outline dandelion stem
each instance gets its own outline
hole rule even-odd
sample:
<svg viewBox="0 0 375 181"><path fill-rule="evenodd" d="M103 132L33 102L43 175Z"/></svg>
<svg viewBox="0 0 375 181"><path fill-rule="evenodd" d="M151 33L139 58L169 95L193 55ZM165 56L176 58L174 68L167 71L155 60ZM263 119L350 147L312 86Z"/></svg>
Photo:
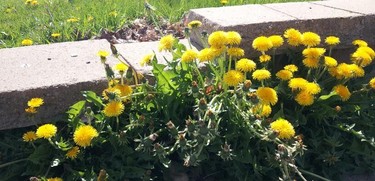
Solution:
<svg viewBox="0 0 375 181"><path fill-rule="evenodd" d="M320 179L324 181L331 181L328 179L318 175L302 169L299 169L300 172L313 176Z"/></svg>
<svg viewBox="0 0 375 181"><path fill-rule="evenodd" d="M21 159L13 161L6 163L0 165L0 169L5 167L21 162L29 160L26 158L23 159Z"/></svg>

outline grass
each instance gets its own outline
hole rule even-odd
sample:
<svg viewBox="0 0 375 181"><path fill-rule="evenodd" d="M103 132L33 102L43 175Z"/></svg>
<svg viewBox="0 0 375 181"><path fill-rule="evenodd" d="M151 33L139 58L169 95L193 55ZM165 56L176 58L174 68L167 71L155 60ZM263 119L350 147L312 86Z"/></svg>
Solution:
<svg viewBox="0 0 375 181"><path fill-rule="evenodd" d="M22 40L28 38L32 40L34 44L43 44L56 42L82 40L90 38L98 34L104 28L112 31L118 29L139 17L147 16L147 11L145 10L144 1L140 0L108 0L104 1L100 0L39 0L37 5L26 4L24 0L2 0L0 11L0 48L14 47L21 46ZM149 3L156 7L155 15L160 18L161 17L171 22L176 22L182 19L183 14L192 8L213 7L221 6L220 0L183 0L179 1L173 0L149 0ZM228 5L257 4L278 2L305 1L303 0L231 0ZM53 33L60 33L59 37L55 38L50 35ZM78 22L67 22L72 18L76 18Z"/></svg>

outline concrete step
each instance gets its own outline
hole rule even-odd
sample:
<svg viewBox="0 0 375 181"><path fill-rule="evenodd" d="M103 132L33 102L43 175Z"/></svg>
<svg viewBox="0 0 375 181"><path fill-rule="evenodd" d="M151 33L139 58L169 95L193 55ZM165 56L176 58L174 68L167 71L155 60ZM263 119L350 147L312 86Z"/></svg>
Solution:
<svg viewBox="0 0 375 181"><path fill-rule="evenodd" d="M326 1L304 2L277 3L273 4L234 6L215 8L191 9L188 15L188 21L197 20L201 21L203 24L199 31L206 31L210 33L217 30L232 31L236 31L240 33L243 39L241 47L244 48L248 57L256 57L260 52L255 52L251 46L253 39L261 35L268 36L276 34L283 35L284 31L289 28L295 28L302 32L311 31L318 33L321 37L323 41L326 36L333 35L340 37L342 43L336 48L340 49L352 47L351 42L355 39L365 39L371 46L375 46L375 38L374 34L375 30L375 1L371 0L330 0ZM194 34L191 39L197 47L202 47L200 42ZM283 46L279 50L283 51L287 46Z"/></svg>
<svg viewBox="0 0 375 181"><path fill-rule="evenodd" d="M100 50L105 50L110 52L110 44L105 40L88 40L86 41L71 42L4 49L0 49L0 55L1 59L0 68L0 130L33 125L35 123L30 121L24 111L27 106L27 102L30 98L37 97L44 98L45 105L40 108L38 113L34 119L37 123L55 121L61 118L68 107L77 101L83 99L81 91L92 90L100 93L107 85L105 78L105 71L96 52ZM140 67L139 62L144 55L153 51L158 52L158 42L146 42L144 43L136 43L120 44L116 45L119 52L130 61L133 66L138 70L142 72L148 72L151 67ZM108 62L111 66L119 62L112 56L108 56ZM159 60L163 60L163 56L170 58L170 55L166 53L158 53L157 55ZM185 39L181 42L187 42Z"/></svg>

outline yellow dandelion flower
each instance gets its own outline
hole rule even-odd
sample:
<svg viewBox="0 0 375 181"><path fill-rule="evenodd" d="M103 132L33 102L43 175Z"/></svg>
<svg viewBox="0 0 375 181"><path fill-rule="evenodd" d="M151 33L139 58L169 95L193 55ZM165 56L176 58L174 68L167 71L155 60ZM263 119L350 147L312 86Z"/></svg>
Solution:
<svg viewBox="0 0 375 181"><path fill-rule="evenodd" d="M256 104L258 105L254 106L252 110L254 114L257 114L263 117L267 117L272 113L272 109L270 105L268 104Z"/></svg>
<svg viewBox="0 0 375 181"><path fill-rule="evenodd" d="M245 53L243 49L242 48L234 47L230 47L232 48L228 48L227 51L228 55L234 57L238 58L243 57Z"/></svg>
<svg viewBox="0 0 375 181"><path fill-rule="evenodd" d="M97 54L101 59L106 59L106 58L109 54L110 53L104 50L99 50Z"/></svg>
<svg viewBox="0 0 375 181"><path fill-rule="evenodd" d="M323 56L326 51L326 49L322 48L307 48L303 50L302 54L307 58L314 59L318 59L322 56Z"/></svg>
<svg viewBox="0 0 375 181"><path fill-rule="evenodd" d="M333 88L334 93L335 92L341 97L342 101L346 101L350 98L351 94L348 88L345 86L341 84L338 85Z"/></svg>
<svg viewBox="0 0 375 181"><path fill-rule="evenodd" d="M125 64L120 62L121 63L117 63L114 67L113 65L113 69L117 71L121 74L122 74L128 69L128 65Z"/></svg>
<svg viewBox="0 0 375 181"><path fill-rule="evenodd" d="M352 62L363 67L367 66L367 65L371 64L372 60L371 56L366 52L362 50L358 50L354 52L351 56L351 58ZM361 46L360 48L362 48ZM366 46L365 48L367 48Z"/></svg>
<svg viewBox="0 0 375 181"><path fill-rule="evenodd" d="M44 104L44 100L41 98L32 98L32 99L27 102L29 103L27 103L29 107L31 107L35 108L39 107Z"/></svg>
<svg viewBox="0 0 375 181"><path fill-rule="evenodd" d="M208 38L208 42L210 46L215 47L223 47L227 42L227 33L223 31L216 31L212 33L211 33Z"/></svg>
<svg viewBox="0 0 375 181"><path fill-rule="evenodd" d="M227 84L229 86L236 86L240 83L244 81L244 77L245 78L243 73L239 71L235 70L230 70L226 73L225 74L223 80L225 84Z"/></svg>
<svg viewBox="0 0 375 181"><path fill-rule="evenodd" d="M34 107L29 107L25 109L25 112L31 114L36 114L37 113L37 109Z"/></svg>
<svg viewBox="0 0 375 181"><path fill-rule="evenodd" d="M324 62L325 66L329 67L333 67L337 66L338 63L337 62L334 58L327 56L324 57Z"/></svg>
<svg viewBox="0 0 375 181"><path fill-rule="evenodd" d="M150 54L146 54L140 61L140 65L143 67L146 65L150 64L153 59L155 55L154 53L148 53Z"/></svg>
<svg viewBox="0 0 375 181"><path fill-rule="evenodd" d="M287 70L281 70L276 73L277 78L286 81L284 80L289 80L293 77L293 73L291 71Z"/></svg>
<svg viewBox="0 0 375 181"><path fill-rule="evenodd" d="M107 14L112 17L117 17L118 16L118 12L116 11L112 11Z"/></svg>
<svg viewBox="0 0 375 181"><path fill-rule="evenodd" d="M293 73L297 71L298 71L298 67L297 66L293 64L290 64L283 67L285 68L283 69L291 71Z"/></svg>
<svg viewBox="0 0 375 181"><path fill-rule="evenodd" d="M352 72L352 77L363 77L365 74L365 72L363 68L358 66L359 65L353 64L349 64L349 68Z"/></svg>
<svg viewBox="0 0 375 181"><path fill-rule="evenodd" d="M228 33L227 31L227 40L226 38L227 42L225 42L229 45L238 45L240 44L242 39L240 34L237 32L233 31L229 31Z"/></svg>
<svg viewBox="0 0 375 181"><path fill-rule="evenodd" d="M288 86L293 90L301 89L305 89L306 85L308 82L308 81L302 78L293 78L289 80Z"/></svg>
<svg viewBox="0 0 375 181"><path fill-rule="evenodd" d="M296 95L295 99L299 105L305 106L309 106L313 104L314 102L314 95L313 95L309 93L307 92L309 91L304 90L300 92Z"/></svg>
<svg viewBox="0 0 375 181"><path fill-rule="evenodd" d="M273 45L270 39L264 36L259 36L261 37L258 37L253 40L252 47L256 50L262 52L264 52L272 48L273 46Z"/></svg>
<svg viewBox="0 0 375 181"><path fill-rule="evenodd" d="M278 98L277 94L275 90L269 87L260 87L256 92L257 95L261 102L261 103L265 104L269 104L274 105L277 103L278 99Z"/></svg>
<svg viewBox="0 0 375 181"><path fill-rule="evenodd" d="M218 57L223 54L226 50L226 46L221 46L223 47L210 47L211 51L212 52L214 57Z"/></svg>
<svg viewBox="0 0 375 181"><path fill-rule="evenodd" d="M320 93L321 92L321 88L320 88L319 84L312 82L308 82L305 86L303 90L304 91L305 91L310 94L315 95Z"/></svg>
<svg viewBox="0 0 375 181"><path fill-rule="evenodd" d="M255 70L252 75L253 79L259 80L260 81L264 80L269 79L271 78L271 74L268 70L264 69L259 69L261 70Z"/></svg>
<svg viewBox="0 0 375 181"><path fill-rule="evenodd" d="M132 94L133 90L131 87L131 86L124 84L126 85L121 85L119 84L114 87L114 88L120 91L120 96L122 97L127 96L131 94Z"/></svg>
<svg viewBox="0 0 375 181"><path fill-rule="evenodd" d="M171 35L167 35L161 38L159 42L159 50L160 52L164 50L167 51L168 51L172 50L172 46L173 46L175 40L174 36L170 34Z"/></svg>
<svg viewBox="0 0 375 181"><path fill-rule="evenodd" d="M53 33L52 32L51 37L56 39L60 37L62 35L59 33Z"/></svg>
<svg viewBox="0 0 375 181"><path fill-rule="evenodd" d="M313 32L306 32L302 34L302 43L304 46L311 47L315 46L320 44L321 40L320 36L317 34Z"/></svg>
<svg viewBox="0 0 375 181"><path fill-rule="evenodd" d="M230 0L220 0L220 2L223 6L224 5L228 4L228 1Z"/></svg>
<svg viewBox="0 0 375 181"><path fill-rule="evenodd" d="M79 147L78 146L74 146L74 147L67 151L66 155L64 155L68 158L73 159L71 160L75 159L80 151Z"/></svg>
<svg viewBox="0 0 375 181"><path fill-rule="evenodd" d="M357 46L360 47L367 47L368 46L367 42L363 40L357 39L358 40L354 40L352 43L352 44Z"/></svg>
<svg viewBox="0 0 375 181"><path fill-rule="evenodd" d="M188 49L190 50L186 50L182 55L181 58L181 62L189 63L194 61L194 60L198 58L198 52L196 50Z"/></svg>
<svg viewBox="0 0 375 181"><path fill-rule="evenodd" d="M114 99L119 96L121 95L121 90L117 89L119 88L113 87L109 87L111 88L108 88L104 90L103 89L102 96L104 99L105 100Z"/></svg>
<svg viewBox="0 0 375 181"><path fill-rule="evenodd" d="M73 139L75 143L79 146L84 147L90 146L93 139L99 136L99 135L96 129L90 125L85 125L78 127L75 131L73 135Z"/></svg>
<svg viewBox="0 0 375 181"><path fill-rule="evenodd" d="M33 41L30 39L24 39L23 41L22 39L21 45L24 46L29 46L33 44Z"/></svg>
<svg viewBox="0 0 375 181"><path fill-rule="evenodd" d="M270 39L271 43L272 41L273 48L277 48L283 45L284 41L284 39L279 35L273 35L267 38Z"/></svg>
<svg viewBox="0 0 375 181"><path fill-rule="evenodd" d="M329 67L328 69L328 73L333 77L337 79L342 79L343 78L340 74L339 76L338 69L337 67Z"/></svg>
<svg viewBox="0 0 375 181"><path fill-rule="evenodd" d="M306 67L311 68L318 68L319 66L319 59L313 58L305 58L304 60L303 58L303 63Z"/></svg>
<svg viewBox="0 0 375 181"><path fill-rule="evenodd" d="M271 56L266 54L261 54L263 55L259 56L259 60L261 63L265 63L270 61L271 60Z"/></svg>
<svg viewBox="0 0 375 181"><path fill-rule="evenodd" d="M25 3L25 4L29 4L33 1L31 0L26 0Z"/></svg>
<svg viewBox="0 0 375 181"><path fill-rule="evenodd" d="M33 131L29 131L25 133L24 132L22 139L23 137L23 141L26 142L31 142L37 139L38 139L38 138L35 132Z"/></svg>
<svg viewBox="0 0 375 181"><path fill-rule="evenodd" d="M55 178L48 178L47 181L63 181L63 179L58 177L53 177Z"/></svg>
<svg viewBox="0 0 375 181"><path fill-rule="evenodd" d="M38 5L39 4L37 0L33 0L32 2L31 0L31 5L34 6Z"/></svg>
<svg viewBox="0 0 375 181"><path fill-rule="evenodd" d="M194 20L188 23L188 27L191 29L198 28L202 26L202 23L201 22L197 20Z"/></svg>
<svg viewBox="0 0 375 181"><path fill-rule="evenodd" d="M198 54L198 60L199 58L200 62L204 62L212 60L216 57L215 55L215 51L214 53L213 49L209 48L205 48L201 50Z"/></svg>
<svg viewBox="0 0 375 181"><path fill-rule="evenodd" d="M369 86L373 89L375 89L375 77L373 78L369 81Z"/></svg>
<svg viewBox="0 0 375 181"><path fill-rule="evenodd" d="M326 36L325 42L327 45L332 46L338 45L340 43L340 39L338 37L334 36L328 36L327 38Z"/></svg>
<svg viewBox="0 0 375 181"><path fill-rule="evenodd" d="M374 59L375 57L375 52L372 48L368 47L360 47L356 50L361 51L363 51L367 53L368 53L368 55L372 58L370 59Z"/></svg>
<svg viewBox="0 0 375 181"><path fill-rule="evenodd" d="M238 70L244 72L249 72L254 71L256 67L256 63L255 62L251 60L246 58L243 58L239 60L236 64L236 70Z"/></svg>
<svg viewBox="0 0 375 181"><path fill-rule="evenodd" d="M105 106L103 112L107 117L115 117L120 115L124 110L124 104L123 106L122 102L116 101L112 101L110 102L106 105Z"/></svg>
<svg viewBox="0 0 375 181"><path fill-rule="evenodd" d="M287 41L289 45L293 46L297 46L301 44L302 40L302 34L300 33L301 32L295 29L291 28L289 29L287 29L284 33L284 37L287 38Z"/></svg>
<svg viewBox="0 0 375 181"><path fill-rule="evenodd" d="M57 129L57 127L55 125L51 124L45 124L39 127L38 128L36 132L37 137L39 138L43 138L47 139L51 138L56 135Z"/></svg>
<svg viewBox="0 0 375 181"><path fill-rule="evenodd" d="M288 121L282 118L278 118L278 119L270 124L271 129L277 133L277 137L281 139L289 139L295 136L295 131L293 125Z"/></svg>
<svg viewBox="0 0 375 181"><path fill-rule="evenodd" d="M78 22L79 20L80 19L74 17L72 18L67 19L67 22L72 23Z"/></svg>

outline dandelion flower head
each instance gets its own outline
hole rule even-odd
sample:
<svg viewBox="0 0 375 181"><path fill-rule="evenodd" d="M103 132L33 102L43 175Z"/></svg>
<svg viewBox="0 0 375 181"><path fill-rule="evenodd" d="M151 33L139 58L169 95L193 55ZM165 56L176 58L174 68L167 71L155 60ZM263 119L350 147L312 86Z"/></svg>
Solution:
<svg viewBox="0 0 375 181"><path fill-rule="evenodd" d="M295 136L295 131L293 125L288 121L282 118L280 118L270 124L271 129L276 132L277 132L277 137L281 139L289 139Z"/></svg>
<svg viewBox="0 0 375 181"><path fill-rule="evenodd" d="M223 31L216 31L212 33L211 33L208 38L208 42L210 46L215 47L223 47L227 42L227 33Z"/></svg>
<svg viewBox="0 0 375 181"><path fill-rule="evenodd" d="M333 67L337 66L338 63L337 62L334 58L327 56L324 57L324 62L325 66L329 67Z"/></svg>
<svg viewBox="0 0 375 181"><path fill-rule="evenodd" d="M24 46L29 46L33 44L33 41L30 39L24 39L23 41L22 39L21 45Z"/></svg>
<svg viewBox="0 0 375 181"><path fill-rule="evenodd" d="M225 74L223 80L225 84L227 84L229 86L236 86L240 83L244 81L244 77L245 78L243 73L239 71L235 70L230 70L226 73Z"/></svg>
<svg viewBox="0 0 375 181"><path fill-rule="evenodd" d="M58 177L53 177L55 178L48 178L47 181L63 181L63 179Z"/></svg>
<svg viewBox="0 0 375 181"><path fill-rule="evenodd" d="M234 47L230 47L232 48L228 48L227 51L228 55L234 57L238 58L243 57L245 52L244 51L242 48Z"/></svg>
<svg viewBox="0 0 375 181"><path fill-rule="evenodd" d="M373 78L369 81L369 86L373 89L375 89L375 77Z"/></svg>
<svg viewBox="0 0 375 181"><path fill-rule="evenodd" d="M198 58L200 62L204 62L212 60L216 57L215 53L212 48L205 48L201 50L200 51L198 54Z"/></svg>
<svg viewBox="0 0 375 181"><path fill-rule="evenodd" d="M99 50L97 54L101 59L105 59L109 54L110 53L104 50Z"/></svg>
<svg viewBox="0 0 375 181"><path fill-rule="evenodd" d="M320 93L321 92L321 88L320 88L319 84L312 82L308 82L305 86L304 91L305 91L310 94L315 95Z"/></svg>
<svg viewBox="0 0 375 181"><path fill-rule="evenodd" d="M276 73L277 78L278 78L285 81L285 80L289 80L293 77L293 73L291 71L287 70L281 70Z"/></svg>
<svg viewBox="0 0 375 181"><path fill-rule="evenodd" d="M113 68L115 70L121 73L123 73L128 69L128 65L125 64L120 62L121 63L117 63Z"/></svg>
<svg viewBox="0 0 375 181"><path fill-rule="evenodd" d="M368 46L367 42L363 40L357 39L358 40L354 40L352 43L352 44L357 46L360 47L367 47Z"/></svg>
<svg viewBox="0 0 375 181"><path fill-rule="evenodd" d="M23 141L26 142L31 142L37 139L38 139L38 138L35 132L33 131L29 131L25 133L24 132L22 139L23 137Z"/></svg>
<svg viewBox="0 0 375 181"><path fill-rule="evenodd" d="M150 64L151 60L154 58L155 54L154 53L151 53L147 54L141 59L140 64L143 68L144 66Z"/></svg>
<svg viewBox="0 0 375 181"><path fill-rule="evenodd" d="M311 47L319 45L321 41L321 39L319 35L313 32L306 32L302 34L302 43L304 46Z"/></svg>
<svg viewBox="0 0 375 181"><path fill-rule="evenodd" d="M305 58L304 60L303 58L303 63L306 67L311 68L318 68L319 66L319 59L313 58Z"/></svg>
<svg viewBox="0 0 375 181"><path fill-rule="evenodd" d="M244 72L250 72L255 70L256 68L256 64L255 62L251 60L246 58L243 58L239 60L236 64L236 70L238 70Z"/></svg>
<svg viewBox="0 0 375 181"><path fill-rule="evenodd" d="M181 58L181 62L189 63L195 61L193 60L197 59L198 55L198 52L196 50L188 49L190 50L186 50L182 55Z"/></svg>
<svg viewBox="0 0 375 181"><path fill-rule="evenodd" d="M255 70L252 75L253 79L259 80L260 81L265 80L271 78L271 74L268 70L264 69L258 69L260 70Z"/></svg>
<svg viewBox="0 0 375 181"><path fill-rule="evenodd" d="M38 128L36 132L37 137L39 138L43 138L47 139L51 138L56 135L57 129L57 127L55 125L51 124L45 124L39 127Z"/></svg>
<svg viewBox="0 0 375 181"><path fill-rule="evenodd" d="M298 67L297 66L293 64L290 64L283 67L285 68L283 69L291 71L293 73L298 71Z"/></svg>
<svg viewBox="0 0 375 181"><path fill-rule="evenodd" d="M300 91L296 96L295 99L299 105L306 106L312 105L314 102L314 96L307 91L305 90Z"/></svg>
<svg viewBox="0 0 375 181"><path fill-rule="evenodd" d="M272 41L273 48L277 48L283 45L284 41L284 39L279 35L273 35L267 38L270 39L271 43Z"/></svg>
<svg viewBox="0 0 375 181"><path fill-rule="evenodd" d="M32 98L32 99L27 102L29 103L27 103L29 107L31 107L35 108L39 107L44 104L44 100L41 98Z"/></svg>
<svg viewBox="0 0 375 181"><path fill-rule="evenodd" d="M66 157L71 159L75 159L80 151L79 147L78 146L74 146L74 147L67 151L66 155L65 155Z"/></svg>
<svg viewBox="0 0 375 181"><path fill-rule="evenodd" d="M342 101L346 101L350 98L351 94L348 88L345 86L341 84L338 85L333 88L333 92L334 91L341 97Z"/></svg>
<svg viewBox="0 0 375 181"><path fill-rule="evenodd" d="M256 104L258 105L254 106L252 110L254 114L257 114L263 117L267 117L272 113L272 109L270 105L268 104Z"/></svg>
<svg viewBox="0 0 375 181"><path fill-rule="evenodd" d="M291 28L289 29L287 29L284 33L284 37L287 38L287 41L289 45L293 46L297 46L301 44L302 40L302 34L300 33L301 32L295 29Z"/></svg>
<svg viewBox="0 0 375 181"><path fill-rule="evenodd" d="M258 37L253 40L252 47L256 50L264 53L266 51L272 48L273 46L272 41L268 38L264 36L259 36L261 37Z"/></svg>
<svg viewBox="0 0 375 181"><path fill-rule="evenodd" d="M325 42L327 45L332 46L338 45L340 43L340 39L338 37L334 36L328 36L327 38L326 36Z"/></svg>
<svg viewBox="0 0 375 181"><path fill-rule="evenodd" d="M175 40L176 39L172 36L174 35L169 34L171 35L167 35L161 38L159 42L159 51L164 51L162 50L169 51L171 50Z"/></svg>
<svg viewBox="0 0 375 181"><path fill-rule="evenodd" d="M318 59L322 56L323 56L326 51L326 49L322 48L307 48L303 50L302 54L307 58L314 59Z"/></svg>
<svg viewBox="0 0 375 181"><path fill-rule="evenodd" d="M59 33L52 33L51 36L53 38L58 38L62 35Z"/></svg>
<svg viewBox="0 0 375 181"><path fill-rule="evenodd" d="M125 84L121 85L123 84L119 84L114 87L114 88L120 91L120 96L122 97L127 96L131 94L132 94L133 90L130 85Z"/></svg>
<svg viewBox="0 0 375 181"><path fill-rule="evenodd" d="M109 103L105 105L103 112L107 117L115 117L120 115L124 110L124 104L123 106L122 102L118 101L113 101L109 102Z"/></svg>
<svg viewBox="0 0 375 181"><path fill-rule="evenodd" d="M227 44L230 45L238 45L240 44L242 39L240 34L237 32L233 31L229 31L228 33L227 31Z"/></svg>
<svg viewBox="0 0 375 181"><path fill-rule="evenodd" d="M269 87L260 87L256 92L257 95L259 99L260 99L263 104L268 104L275 105L277 103L278 99L278 98L277 94L275 90Z"/></svg>
<svg viewBox="0 0 375 181"><path fill-rule="evenodd" d="M197 20L194 20L188 23L188 27L191 29L198 28L202 26L202 22Z"/></svg>
<svg viewBox="0 0 375 181"><path fill-rule="evenodd" d="M91 145L91 143L94 138L99 136L99 135L96 129L90 125L84 125L79 127L78 127L75 131L73 135L73 139L76 144L82 147L86 147Z"/></svg>
<svg viewBox="0 0 375 181"><path fill-rule="evenodd" d="M293 78L289 80L289 82L288 86L293 90L301 89L305 89L306 85L308 82L308 81L302 78Z"/></svg>
<svg viewBox="0 0 375 181"><path fill-rule="evenodd" d="M265 63L270 61L271 60L271 56L266 54L261 54L263 55L259 56L259 60L261 63Z"/></svg>

